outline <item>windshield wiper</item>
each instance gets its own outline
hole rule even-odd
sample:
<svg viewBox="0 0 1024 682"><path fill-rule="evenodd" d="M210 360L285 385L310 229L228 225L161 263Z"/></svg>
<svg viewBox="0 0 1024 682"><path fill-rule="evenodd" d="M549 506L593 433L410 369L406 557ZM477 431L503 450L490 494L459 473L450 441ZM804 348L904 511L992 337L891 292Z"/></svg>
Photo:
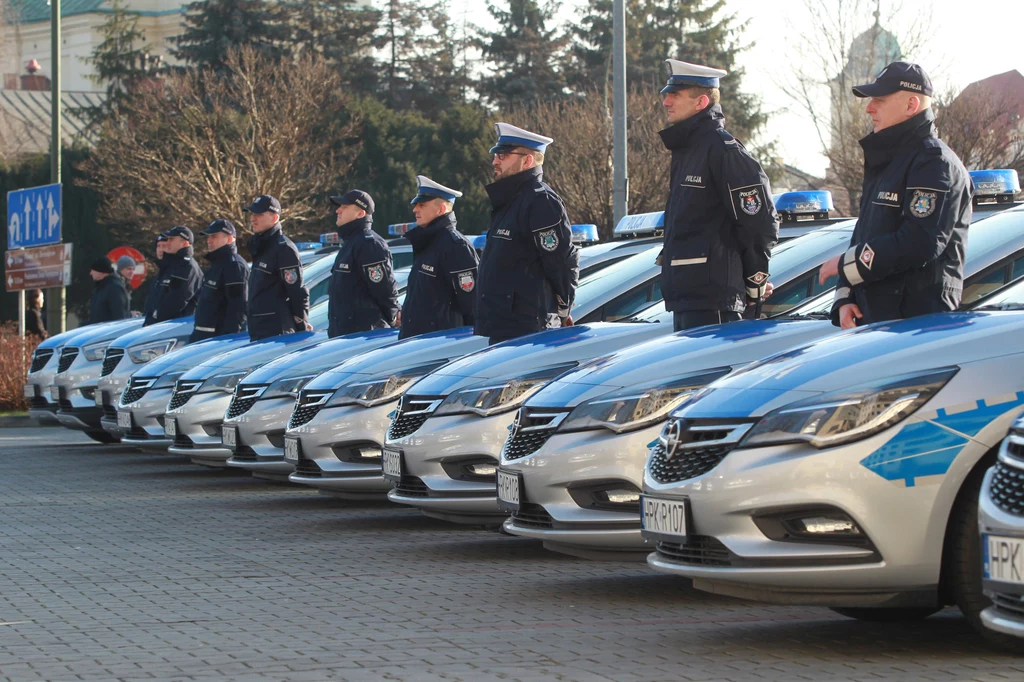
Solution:
<svg viewBox="0 0 1024 682"><path fill-rule="evenodd" d="M973 310L979 311L984 310L1010 311L1024 310L1024 302L1004 302L1006 303L984 305L973 308Z"/></svg>
<svg viewBox="0 0 1024 682"><path fill-rule="evenodd" d="M825 320L831 320L831 314L821 311L815 311L817 312L797 313L788 313L782 316L785 319L802 319Z"/></svg>

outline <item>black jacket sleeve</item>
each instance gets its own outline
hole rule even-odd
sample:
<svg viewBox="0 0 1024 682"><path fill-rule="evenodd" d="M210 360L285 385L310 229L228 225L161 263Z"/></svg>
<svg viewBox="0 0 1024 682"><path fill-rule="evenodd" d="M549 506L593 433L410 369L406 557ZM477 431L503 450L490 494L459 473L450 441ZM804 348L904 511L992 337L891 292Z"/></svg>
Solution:
<svg viewBox="0 0 1024 682"><path fill-rule="evenodd" d="M393 272L393 259L389 248L375 239L367 239L362 242L358 255L360 275L371 297L380 310L382 318L389 324L393 324L399 310L397 287Z"/></svg>
<svg viewBox="0 0 1024 682"><path fill-rule="evenodd" d="M455 305L461 314L465 324L472 326L475 322L476 300L476 287L479 261L474 248L461 238L445 252L444 266L448 274L452 289Z"/></svg>
<svg viewBox="0 0 1024 682"><path fill-rule="evenodd" d="M110 317L107 319L114 320L126 319L131 316L130 305L130 298L127 290L121 282L116 282L109 287L111 294L107 299L110 306ZM110 276L117 276L116 274Z"/></svg>
<svg viewBox="0 0 1024 682"><path fill-rule="evenodd" d="M165 321L188 315L194 308L202 282L202 272L190 261L180 261L177 267L168 270L165 279L169 279L170 283L160 297L155 312L156 321Z"/></svg>
<svg viewBox="0 0 1024 682"><path fill-rule="evenodd" d="M771 251L778 239L779 219L773 203L770 182L761 167L736 140L725 141L725 148L721 155L716 180L723 202L729 207L733 230L733 236L739 248L747 300L755 301L764 296L769 276L769 263Z"/></svg>
<svg viewBox="0 0 1024 682"><path fill-rule="evenodd" d="M277 265L279 269L280 278L288 299L288 306L298 330L304 331L306 323L308 323L309 301L309 292L304 283L301 263L297 251L290 248L279 248L278 252Z"/></svg>
<svg viewBox="0 0 1024 682"><path fill-rule="evenodd" d="M249 272L245 263L238 260L232 260L224 270L222 283L225 303L225 316L223 324L224 334L232 334L240 332L246 328L246 307L248 296L248 282Z"/></svg>
<svg viewBox="0 0 1024 682"><path fill-rule="evenodd" d="M579 250L571 240L571 228L565 209L560 200L549 192L538 192L529 207L528 228L532 234L545 276L558 300L558 313L561 318L568 315L574 301L578 275Z"/></svg>

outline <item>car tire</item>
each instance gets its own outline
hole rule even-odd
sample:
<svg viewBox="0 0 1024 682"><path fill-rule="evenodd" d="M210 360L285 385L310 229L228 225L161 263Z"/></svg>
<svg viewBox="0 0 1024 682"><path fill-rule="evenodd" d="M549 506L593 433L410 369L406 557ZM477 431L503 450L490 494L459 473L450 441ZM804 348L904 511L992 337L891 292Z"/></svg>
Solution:
<svg viewBox="0 0 1024 682"><path fill-rule="evenodd" d="M858 620L870 622L907 622L921 620L939 611L940 607L902 607L884 608L862 607L840 608L831 608L831 610L841 615Z"/></svg>
<svg viewBox="0 0 1024 682"><path fill-rule="evenodd" d="M120 439L105 431L87 431L86 433L91 439L100 443L109 444L117 443Z"/></svg>

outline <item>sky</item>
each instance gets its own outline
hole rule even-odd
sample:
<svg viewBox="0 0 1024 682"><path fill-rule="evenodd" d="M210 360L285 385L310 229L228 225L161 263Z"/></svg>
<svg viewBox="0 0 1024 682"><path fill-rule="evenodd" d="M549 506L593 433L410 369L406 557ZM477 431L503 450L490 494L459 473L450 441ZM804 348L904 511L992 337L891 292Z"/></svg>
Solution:
<svg viewBox="0 0 1024 682"><path fill-rule="evenodd" d="M1006 0L972 0L968 3L948 0L882 0L882 25L899 35L927 29L923 51L912 57L926 68L938 92L961 89L973 81L1014 69L1024 72L1024 50L1020 49L1021 33ZM800 36L808 35L813 28L803 0L726 0L726 11L749 23L742 39L752 45L738 60L746 71L745 88L761 97L766 111L772 112L765 137L777 140L780 153L786 163L817 175L823 175L826 163L816 136L806 134L813 125L808 115L802 112L782 87L800 59ZM482 11L483 0L452 0L452 13L461 19L467 11L470 22L487 20L488 15ZM562 0L562 15L569 19L587 0ZM820 0L825 5L851 4L851 0ZM721 84L727 88L727 77Z"/></svg>

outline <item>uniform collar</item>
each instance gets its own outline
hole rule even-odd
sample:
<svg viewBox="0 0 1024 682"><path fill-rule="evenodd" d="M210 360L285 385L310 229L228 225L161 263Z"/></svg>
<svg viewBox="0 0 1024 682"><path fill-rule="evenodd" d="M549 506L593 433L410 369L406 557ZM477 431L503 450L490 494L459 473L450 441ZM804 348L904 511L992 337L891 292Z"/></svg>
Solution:
<svg viewBox="0 0 1024 682"><path fill-rule="evenodd" d="M369 215L344 224L338 227L338 232L339 236L343 241L347 241L355 237L372 228L372 219Z"/></svg>
<svg viewBox="0 0 1024 682"><path fill-rule="evenodd" d="M212 262L225 260L230 260L233 255L237 254L237 243L230 243L209 252L205 256L206 259Z"/></svg>
<svg viewBox="0 0 1024 682"><path fill-rule="evenodd" d="M884 129L876 133L872 133L859 140L865 154L865 167L871 167L886 164L901 152L903 147L917 143L927 138L936 136L935 121L935 115L930 107L903 122Z"/></svg>
<svg viewBox="0 0 1024 682"><path fill-rule="evenodd" d="M688 146L695 135L701 134L709 130L724 128L725 118L720 105L715 104L708 107L687 119L674 124L660 131L660 135L666 148L670 150L682 149Z"/></svg>
<svg viewBox="0 0 1024 682"><path fill-rule="evenodd" d="M282 233L282 228L280 222L277 222L269 229L261 233L255 233L248 239L248 249L251 254L256 254L268 243Z"/></svg>
<svg viewBox="0 0 1024 682"><path fill-rule="evenodd" d="M485 187L493 207L499 208L511 202L523 185L532 182L543 182L543 166L536 166L516 174L498 180Z"/></svg>
<svg viewBox="0 0 1024 682"><path fill-rule="evenodd" d="M425 250L443 231L453 232L456 228L456 220L454 212L449 212L435 219L426 225L409 230L405 235L412 246L415 253Z"/></svg>
<svg viewBox="0 0 1024 682"><path fill-rule="evenodd" d="M184 247L175 253L164 253L164 260L169 264L177 260L186 261L184 260L192 259L194 255L194 250L192 246Z"/></svg>

